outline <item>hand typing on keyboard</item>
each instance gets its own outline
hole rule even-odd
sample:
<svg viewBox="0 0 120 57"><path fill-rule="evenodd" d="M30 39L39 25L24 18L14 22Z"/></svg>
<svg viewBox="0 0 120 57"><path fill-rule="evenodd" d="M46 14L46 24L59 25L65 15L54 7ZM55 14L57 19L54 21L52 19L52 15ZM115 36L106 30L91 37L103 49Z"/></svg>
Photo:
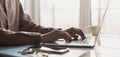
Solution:
<svg viewBox="0 0 120 57"><path fill-rule="evenodd" d="M68 41L68 43L72 41L71 37L72 39L72 36L74 40L78 40L78 36L82 36L79 38L84 39L86 38L84 34L81 29L75 28L71 27L73 28L70 28L66 30L58 30L60 29L56 30L56 29L50 32L46 33L41 36L41 42L45 43L46 42L51 42L55 41L59 39L64 39L67 43Z"/></svg>
<svg viewBox="0 0 120 57"><path fill-rule="evenodd" d="M74 40L78 40L78 36L81 36L82 39L85 39L86 38L82 30L77 28L72 28L74 27L70 28L66 30L65 31L69 33L74 39Z"/></svg>

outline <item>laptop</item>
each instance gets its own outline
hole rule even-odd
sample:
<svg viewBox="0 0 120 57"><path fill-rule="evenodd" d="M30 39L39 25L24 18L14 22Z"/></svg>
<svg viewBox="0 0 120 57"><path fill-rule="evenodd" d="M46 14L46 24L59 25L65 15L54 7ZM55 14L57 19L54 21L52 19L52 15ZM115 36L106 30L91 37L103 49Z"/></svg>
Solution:
<svg viewBox="0 0 120 57"><path fill-rule="evenodd" d="M101 23L99 25L100 28L99 29L96 36L85 36L87 37L83 40L79 39L71 42L72 43L65 43L65 41L63 40L59 40L52 43L41 43L42 46L46 46L57 47L68 47L81 48L91 48L95 47L97 41L99 37L98 37L100 33L102 25L103 25L106 14L109 6L109 0L105 9L104 8L104 13L103 14Z"/></svg>
<svg viewBox="0 0 120 57"><path fill-rule="evenodd" d="M40 45L45 46L58 47L67 47L80 48L93 48L95 46L96 40L97 38L94 36L87 36L86 38L82 40L80 37L78 40L73 40L72 42L68 43L64 42L66 41L62 39L60 39L54 42L50 43L40 43Z"/></svg>

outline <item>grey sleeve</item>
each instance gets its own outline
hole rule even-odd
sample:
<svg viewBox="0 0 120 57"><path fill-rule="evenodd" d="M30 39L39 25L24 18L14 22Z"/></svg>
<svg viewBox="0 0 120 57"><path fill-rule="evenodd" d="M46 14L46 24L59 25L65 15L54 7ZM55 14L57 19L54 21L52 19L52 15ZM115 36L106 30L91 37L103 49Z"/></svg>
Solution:
<svg viewBox="0 0 120 57"><path fill-rule="evenodd" d="M15 32L3 29L0 28L0 46L4 46L15 45L13 46L18 45L35 45L40 44L41 40L41 34L40 33L32 32L21 32L23 31L19 32Z"/></svg>

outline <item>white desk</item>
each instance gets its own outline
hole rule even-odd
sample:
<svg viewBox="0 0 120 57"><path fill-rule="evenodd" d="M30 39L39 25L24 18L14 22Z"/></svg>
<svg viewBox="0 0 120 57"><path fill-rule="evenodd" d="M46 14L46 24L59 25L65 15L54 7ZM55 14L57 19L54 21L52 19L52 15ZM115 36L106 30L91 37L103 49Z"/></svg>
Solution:
<svg viewBox="0 0 120 57"><path fill-rule="evenodd" d="M75 55L80 53L80 51L88 51L88 53L86 53L86 54L82 56L77 56L80 57L120 57L120 53L119 55L120 51L120 36L116 36L112 35L113 36L109 35L105 35L101 37L100 36L101 46L97 45L96 44L95 48L91 49L81 48L70 48L70 51L72 51L62 55L52 54L48 54L48 57L57 57L55 56L60 57L67 57L65 56L69 57L67 56L71 57L75 57ZM0 49L4 49L9 47L0 47ZM10 47L8 48L12 48L14 47Z"/></svg>
<svg viewBox="0 0 120 57"><path fill-rule="evenodd" d="M102 35L101 39L100 37L101 45L102 46L98 46L96 49L97 53L97 57L120 57L120 53L119 55L120 51L120 35Z"/></svg>

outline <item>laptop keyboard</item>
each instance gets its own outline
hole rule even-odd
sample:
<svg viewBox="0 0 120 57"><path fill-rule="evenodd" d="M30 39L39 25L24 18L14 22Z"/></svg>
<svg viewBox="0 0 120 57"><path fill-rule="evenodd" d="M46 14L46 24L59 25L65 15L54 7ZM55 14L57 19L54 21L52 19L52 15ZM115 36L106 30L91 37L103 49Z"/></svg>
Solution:
<svg viewBox="0 0 120 57"><path fill-rule="evenodd" d="M41 45L46 46L50 46L55 47L53 46L58 47L73 47L78 48L76 47L81 48L79 47L84 48L90 48L94 47L94 42L95 38L94 37L90 38L92 37L88 37L83 40L82 39L76 40L71 41L73 42L67 43L66 44L65 40L61 39L57 41L54 43L41 43Z"/></svg>
<svg viewBox="0 0 120 57"><path fill-rule="evenodd" d="M82 39L76 40L71 41L73 42L67 43L68 44L75 44L73 45L78 44L88 44L90 40L89 38L85 38L83 41Z"/></svg>

